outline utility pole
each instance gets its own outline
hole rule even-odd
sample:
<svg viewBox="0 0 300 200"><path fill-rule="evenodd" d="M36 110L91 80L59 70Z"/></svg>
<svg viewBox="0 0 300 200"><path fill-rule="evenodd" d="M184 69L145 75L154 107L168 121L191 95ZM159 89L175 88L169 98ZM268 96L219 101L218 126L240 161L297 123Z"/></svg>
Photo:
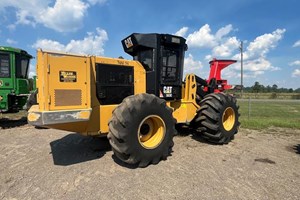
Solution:
<svg viewBox="0 0 300 200"><path fill-rule="evenodd" d="M239 49L240 47L241 59L241 98L243 98L243 41L241 41L240 45Z"/></svg>

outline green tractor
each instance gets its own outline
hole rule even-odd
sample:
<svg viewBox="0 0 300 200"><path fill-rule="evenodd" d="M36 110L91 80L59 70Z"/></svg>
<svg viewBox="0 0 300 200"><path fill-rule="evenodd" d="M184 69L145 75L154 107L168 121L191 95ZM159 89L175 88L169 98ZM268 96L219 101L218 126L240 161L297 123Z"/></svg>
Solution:
<svg viewBox="0 0 300 200"><path fill-rule="evenodd" d="M7 47L0 46L0 112L17 112L23 109L30 93L30 86L28 78L30 58L31 60L33 57L25 51L17 48Z"/></svg>

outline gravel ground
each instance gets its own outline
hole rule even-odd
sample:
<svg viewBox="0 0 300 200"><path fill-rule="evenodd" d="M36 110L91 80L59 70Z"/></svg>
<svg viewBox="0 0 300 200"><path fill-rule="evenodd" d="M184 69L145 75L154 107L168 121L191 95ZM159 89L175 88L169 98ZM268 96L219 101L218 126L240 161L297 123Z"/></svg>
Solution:
<svg viewBox="0 0 300 200"><path fill-rule="evenodd" d="M116 199L231 199L300 199L300 130L273 128L261 131L241 129L234 141L227 145L214 145L206 143L200 139L187 134L175 137L172 156L156 165L151 165L146 168L133 168L123 164L114 157L108 142L105 138L96 138L84 137L74 133L48 129L37 129L21 122L17 123L17 127L6 121L0 121L0 199Z"/></svg>

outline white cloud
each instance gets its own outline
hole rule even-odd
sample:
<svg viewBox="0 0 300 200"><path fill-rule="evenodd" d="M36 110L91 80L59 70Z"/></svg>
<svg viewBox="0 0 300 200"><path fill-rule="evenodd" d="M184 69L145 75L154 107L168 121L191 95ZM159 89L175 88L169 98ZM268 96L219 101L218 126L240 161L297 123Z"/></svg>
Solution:
<svg viewBox="0 0 300 200"><path fill-rule="evenodd" d="M8 8L14 8L14 9L16 16L16 22L7 26L12 30L15 29L17 25L22 24L35 26L38 21L40 15L44 14L45 9L49 6L47 5L53 1L49 0L32 0L28 1L24 0L11 0L9 1L1 1L0 5L0 12L2 11L1 10L5 10ZM2 13L0 14L6 14L4 13L6 12Z"/></svg>
<svg viewBox="0 0 300 200"><path fill-rule="evenodd" d="M66 47L66 51L71 52L85 53L89 54L102 55L104 54L104 48L103 50L104 44L108 39L108 36L105 30L103 30L99 28L96 29L97 33L97 34L91 33L93 32L88 32L88 36L86 37L82 40L71 40L71 41Z"/></svg>
<svg viewBox="0 0 300 200"><path fill-rule="evenodd" d="M11 0L7 1L0 1L0 12L4 10L9 7L14 8L16 13L16 21L8 26L9 30L14 30L18 24L36 26L37 24L41 24L51 29L55 30L59 32L70 32L75 31L79 29L83 26L83 20L87 13L89 6L97 4L102 4L106 2L106 0L86 0L88 1L80 0L33 0L29 1L25 0Z"/></svg>
<svg viewBox="0 0 300 200"><path fill-rule="evenodd" d="M210 60L215 57L219 59L222 58L240 60L240 55L239 51L240 41L237 37L231 34L234 30L232 25L230 24L220 28L215 34L211 31L210 27L207 23L197 31L188 35L187 40L189 47L200 48L207 48L211 49L211 54L205 56L205 60ZM284 29L278 29L270 33L267 33L257 37L249 43L244 43L245 45L243 56L244 60L244 77L255 77L262 74L266 71L271 71L280 70L280 68L272 65L272 63L267 59L267 55L270 51L278 46L278 42L282 39L286 30ZM236 64L231 67L230 66L230 70L225 69L226 74L229 75L240 74L240 66ZM187 26L185 30L188 30ZM178 31L179 33L182 29Z"/></svg>
<svg viewBox="0 0 300 200"><path fill-rule="evenodd" d="M88 9L88 5L83 2L79 0L57 0L54 6L52 7L48 7L43 13L38 16L37 21L44 24L47 27L55 30L60 32L69 31L75 31L82 27L82 21L86 13L87 7Z"/></svg>
<svg viewBox="0 0 300 200"><path fill-rule="evenodd" d="M268 60L262 59L258 59L256 60L246 61L243 66L243 78L245 79L249 79L258 78L256 77L265 73L265 71L274 71L281 70L277 67L274 67ZM228 80L231 84L235 82L235 84L240 84L241 71L241 67L240 63L234 63L222 71L222 78Z"/></svg>
<svg viewBox="0 0 300 200"><path fill-rule="evenodd" d="M258 37L252 42L250 42L249 46L248 46L246 51L247 57L247 59L249 59L257 57L264 57L270 50L275 48L280 40L282 39L284 34L286 30L284 29L277 29L271 33L265 34Z"/></svg>
<svg viewBox="0 0 300 200"><path fill-rule="evenodd" d="M210 26L207 24L203 25L198 31L196 31L193 33L188 35L187 39L187 43L189 47L194 47L203 48L201 47L211 48L217 45L218 44L215 37L211 32Z"/></svg>
<svg viewBox="0 0 300 200"><path fill-rule="evenodd" d="M87 0L91 5L100 4L104 4L107 0Z"/></svg>
<svg viewBox="0 0 300 200"><path fill-rule="evenodd" d="M184 78L187 74L191 74L192 73L202 78L203 78L207 77L209 72L206 70L209 68L205 68L204 70L202 62L194 58L195 57L191 54L187 54L189 55L184 59Z"/></svg>
<svg viewBox="0 0 300 200"><path fill-rule="evenodd" d="M11 24L6 27L11 31L14 31L16 28L16 24Z"/></svg>
<svg viewBox="0 0 300 200"><path fill-rule="evenodd" d="M226 26L219 29L215 35L215 36L217 40L221 40L224 36L228 35L233 29L233 26L230 24Z"/></svg>
<svg viewBox="0 0 300 200"><path fill-rule="evenodd" d="M45 50L60 51L65 51L65 45L62 44L57 41L55 41L47 39L40 39L36 41L36 43L31 46L34 48L41 48Z"/></svg>
<svg viewBox="0 0 300 200"><path fill-rule="evenodd" d="M67 44L61 44L60 42L47 39L41 39L37 40L35 44L32 45L33 48L41 48L45 50L61 51L75 53L84 54L99 55L103 55L104 53L104 48L103 48L105 43L108 39L108 36L105 30L98 28L96 28L96 33L92 32L88 32L86 37L81 40L72 40Z"/></svg>
<svg viewBox="0 0 300 200"><path fill-rule="evenodd" d="M294 47L300 47L300 40L299 40L295 42L293 46Z"/></svg>
<svg viewBox="0 0 300 200"><path fill-rule="evenodd" d="M35 66L30 63L29 70L29 78L31 78L36 75L36 70Z"/></svg>
<svg viewBox="0 0 300 200"><path fill-rule="evenodd" d="M33 27L37 24L36 23L30 15L29 12L31 11L27 10L21 10L16 13L17 20L17 24L32 25Z"/></svg>
<svg viewBox="0 0 300 200"><path fill-rule="evenodd" d="M183 37L185 37L188 30L188 27L184 27L182 28L173 35L175 35Z"/></svg>
<svg viewBox="0 0 300 200"><path fill-rule="evenodd" d="M6 41L6 43L11 44L9 45L17 44L17 41L13 40L8 38Z"/></svg>
<svg viewBox="0 0 300 200"><path fill-rule="evenodd" d="M206 55L205 58L206 61L209 61L213 59L213 56L211 55Z"/></svg>
<svg viewBox="0 0 300 200"><path fill-rule="evenodd" d="M239 42L236 37L230 37L223 43L218 46L214 47L212 51L213 55L219 57L227 57L231 56L233 52L237 50L239 46Z"/></svg>
<svg viewBox="0 0 300 200"><path fill-rule="evenodd" d="M239 42L236 37L228 37L228 34L233 31L233 27L230 23L224 27L221 27L214 35L212 32L209 25L207 24L206 24L199 29L199 30L192 33L187 36L187 43L189 47L202 48L211 48L212 50L212 55L207 55L205 59L209 60L214 57L228 57L232 55L234 51L238 50ZM183 27L186 29L181 29L176 33L184 31L185 35L188 28L189 27Z"/></svg>
<svg viewBox="0 0 300 200"><path fill-rule="evenodd" d="M284 29L278 29L270 33L264 34L255 38L252 42L251 41L243 54L244 64L244 68L246 76L248 75L250 77L255 77L259 75L264 74L265 71L273 71L280 70L280 68L272 65L272 63L267 59L267 55L270 51L271 50L277 47L278 43L283 37L286 30ZM233 55L233 59L240 60L240 54ZM236 67L236 70L240 70L240 67Z"/></svg>
<svg viewBox="0 0 300 200"><path fill-rule="evenodd" d="M296 60L296 61L289 63L290 66L300 66L300 60Z"/></svg>
<svg viewBox="0 0 300 200"><path fill-rule="evenodd" d="M200 70L203 66L201 62L194 59L194 58L191 53L190 55L189 53L188 58L187 56L184 60L184 73L187 73L198 70L199 72Z"/></svg>
<svg viewBox="0 0 300 200"><path fill-rule="evenodd" d="M300 77L300 69L295 69L292 74L292 77Z"/></svg>
<svg viewBox="0 0 300 200"><path fill-rule="evenodd" d="M259 75L264 73L264 71L275 71L280 70L280 68L272 66L271 62L266 59L262 57L259 58L251 60L245 61L243 67L245 71L249 71L254 73L255 74Z"/></svg>
<svg viewBox="0 0 300 200"><path fill-rule="evenodd" d="M236 70L235 69L234 65L236 64L233 64L223 70L221 73L223 79L228 80L232 83L233 83L232 80L234 78L239 78L241 75L240 71Z"/></svg>

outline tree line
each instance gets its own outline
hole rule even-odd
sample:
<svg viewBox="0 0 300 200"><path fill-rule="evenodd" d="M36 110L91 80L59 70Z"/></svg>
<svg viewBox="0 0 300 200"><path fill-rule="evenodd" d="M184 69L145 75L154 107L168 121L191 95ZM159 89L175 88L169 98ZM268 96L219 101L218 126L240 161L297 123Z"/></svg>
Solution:
<svg viewBox="0 0 300 200"><path fill-rule="evenodd" d="M253 86L248 87L244 87L243 90L244 92L255 93L300 93L300 88L295 89L291 88L280 88L275 84L274 83L271 87L270 85L265 86L256 81Z"/></svg>

